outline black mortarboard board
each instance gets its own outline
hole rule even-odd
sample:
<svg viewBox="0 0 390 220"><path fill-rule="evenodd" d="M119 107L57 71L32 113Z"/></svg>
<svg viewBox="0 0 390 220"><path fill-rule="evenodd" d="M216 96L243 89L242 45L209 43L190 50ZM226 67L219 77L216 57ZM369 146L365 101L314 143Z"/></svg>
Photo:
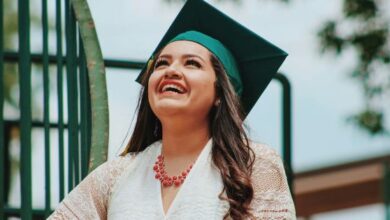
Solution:
<svg viewBox="0 0 390 220"><path fill-rule="evenodd" d="M242 84L242 93L240 98L246 116L253 107L288 54L277 47L240 24L202 0L188 0L183 7L149 59L149 62L153 57L153 55L159 51L174 38L180 34L189 31L198 31L220 41L233 55L236 61L240 75ZM146 67L144 67L137 79L138 83L142 74L146 71Z"/></svg>

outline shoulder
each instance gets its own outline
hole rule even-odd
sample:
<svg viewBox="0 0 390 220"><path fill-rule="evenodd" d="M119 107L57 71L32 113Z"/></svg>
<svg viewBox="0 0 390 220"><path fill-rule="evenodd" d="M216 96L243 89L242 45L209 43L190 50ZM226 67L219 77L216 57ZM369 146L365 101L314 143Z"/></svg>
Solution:
<svg viewBox="0 0 390 220"><path fill-rule="evenodd" d="M257 142L251 141L250 141L249 145L252 149L254 152L256 156L257 159L257 157L261 158L274 157L279 157L278 153L270 146L264 143Z"/></svg>
<svg viewBox="0 0 390 220"><path fill-rule="evenodd" d="M105 176L109 174L111 176L116 176L120 174L128 165L130 165L136 156L137 155L132 154L128 154L124 156L116 156L116 157L105 162L100 165L87 176L87 178L90 177L94 177L101 176L99 177Z"/></svg>
<svg viewBox="0 0 390 220"><path fill-rule="evenodd" d="M282 160L278 153L268 145L264 144L251 142L250 145L255 154L255 160L253 165L251 178L254 191L254 197L250 206L253 208L253 213L256 219L296 219L295 214L295 210L292 198L289 190Z"/></svg>
<svg viewBox="0 0 390 220"><path fill-rule="evenodd" d="M129 156L115 158L104 163L99 166L94 170L70 192L56 209L56 211L51 215L49 219L104 219L107 214L107 202L111 192L112 186L118 177L132 160Z"/></svg>
<svg viewBox="0 0 390 220"><path fill-rule="evenodd" d="M124 156L118 156L109 160L105 162L99 166L94 170L85 178L85 182L91 183L97 187L103 192L105 192L108 196L111 192L113 187L117 181L122 175L128 167L132 164L135 159L136 155L134 154L128 154Z"/></svg>
<svg viewBox="0 0 390 220"><path fill-rule="evenodd" d="M103 172L110 171L121 170L128 166L134 160L137 155L135 154L127 154L124 156L116 156L116 157L105 162L99 166L98 166L94 172L96 171L99 172Z"/></svg>
<svg viewBox="0 0 390 220"><path fill-rule="evenodd" d="M160 145L160 141L156 141L156 142L150 145L142 151L138 152L132 152L122 156L116 156L113 158L105 162L96 168L91 174L94 173L100 173L114 175L119 174L122 172L132 164L136 161L137 157L138 158L144 157L141 155L149 155L149 154L154 152L159 149Z"/></svg>
<svg viewBox="0 0 390 220"><path fill-rule="evenodd" d="M132 170L133 165L136 165L138 161L158 149L159 148L153 147L156 144L152 144L144 150L140 152L132 152L122 156L117 156L105 162L96 168L91 174L94 178L98 178L104 180L102 181L108 182L103 179L109 179L110 186L113 186L117 180L121 177L123 173L127 172L127 170Z"/></svg>
<svg viewBox="0 0 390 220"><path fill-rule="evenodd" d="M271 167L269 166L278 166L283 165L280 155L270 146L266 144L250 141L250 146L253 151L255 155L255 165L260 166L258 165L265 166L269 168Z"/></svg>
<svg viewBox="0 0 390 220"><path fill-rule="evenodd" d="M284 188L285 179L286 179L283 162L279 154L272 148L268 144L254 142L250 142L250 146L254 152L255 156L254 163L252 169L252 179L255 185L258 184L262 186L261 188L267 185L271 185L275 188L280 188L278 187ZM267 179L266 177L272 177L271 179Z"/></svg>

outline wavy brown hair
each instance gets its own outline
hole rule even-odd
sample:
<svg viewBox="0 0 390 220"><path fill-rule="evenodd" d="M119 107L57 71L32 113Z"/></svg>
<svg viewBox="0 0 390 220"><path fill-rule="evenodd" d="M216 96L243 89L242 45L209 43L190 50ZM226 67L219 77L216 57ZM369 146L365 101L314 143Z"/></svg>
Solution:
<svg viewBox="0 0 390 220"><path fill-rule="evenodd" d="M209 127L210 134L213 140L212 155L213 162L219 170L221 174L224 187L222 192L220 193L219 198L228 202L230 207L224 218L224 219L231 218L235 220L239 220L253 217L250 211L250 204L254 194L251 182L251 174L254 161L254 153L249 146L249 140L243 126L243 121L244 117L239 99L234 90L223 67L219 61L214 55L210 53L210 57L216 76L216 93L220 103L211 109L209 117L210 118ZM141 78L141 83L144 87L141 89L137 109L137 118L134 131L125 149L121 155L124 155L130 152L138 152L143 151L149 145L162 138L162 133L161 124L157 117L153 112L148 101L148 82L150 75L153 72L154 60Z"/></svg>

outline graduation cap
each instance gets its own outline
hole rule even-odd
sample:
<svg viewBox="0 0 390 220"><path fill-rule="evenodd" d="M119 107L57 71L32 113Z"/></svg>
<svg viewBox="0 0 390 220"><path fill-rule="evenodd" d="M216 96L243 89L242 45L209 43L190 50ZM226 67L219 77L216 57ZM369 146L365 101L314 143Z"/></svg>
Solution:
<svg viewBox="0 0 390 220"><path fill-rule="evenodd" d="M253 107L288 54L232 19L215 8L202 0L188 0L181 10L168 30L149 59L148 63L153 60L153 56L169 43L178 40L188 40L197 42L209 49L219 60L223 65L239 97L246 116ZM146 65L136 80L140 82L141 77L145 72L147 68Z"/></svg>

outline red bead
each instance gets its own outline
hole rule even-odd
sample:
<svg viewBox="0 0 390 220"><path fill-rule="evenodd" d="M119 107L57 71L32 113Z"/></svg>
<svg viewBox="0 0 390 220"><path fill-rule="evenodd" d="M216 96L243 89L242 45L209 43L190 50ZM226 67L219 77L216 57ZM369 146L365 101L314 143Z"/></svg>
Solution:
<svg viewBox="0 0 390 220"><path fill-rule="evenodd" d="M160 177L160 174L156 174L155 177L157 179L161 178Z"/></svg>
<svg viewBox="0 0 390 220"><path fill-rule="evenodd" d="M177 176L173 176L172 179L175 180L177 179Z"/></svg>
<svg viewBox="0 0 390 220"><path fill-rule="evenodd" d="M178 179L175 181L174 182L175 186L177 186L181 185L181 181Z"/></svg>

